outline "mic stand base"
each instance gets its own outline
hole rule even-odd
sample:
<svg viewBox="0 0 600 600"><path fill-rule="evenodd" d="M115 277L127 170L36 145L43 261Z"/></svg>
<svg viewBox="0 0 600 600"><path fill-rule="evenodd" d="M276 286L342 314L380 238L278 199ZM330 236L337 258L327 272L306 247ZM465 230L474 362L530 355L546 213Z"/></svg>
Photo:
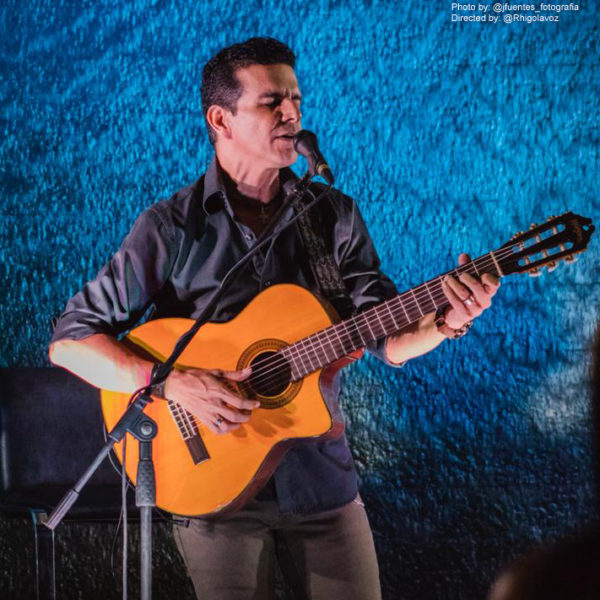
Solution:
<svg viewBox="0 0 600 600"><path fill-rule="evenodd" d="M136 504L140 510L141 573L141 600L151 600L152 594L151 588L152 572L151 558L152 536L151 528L152 522L152 510L156 502L156 492L154 466L152 460L152 439L156 436L158 428L155 422L143 412L145 406L153 400L148 394L139 394L131 405L127 408L114 428L108 435L108 441L82 476L74 486L63 498L51 514L45 524L48 529L54 530L62 520L78 497L81 491L106 456L117 442L121 441L127 432L131 433L139 442L139 458L136 485Z"/></svg>

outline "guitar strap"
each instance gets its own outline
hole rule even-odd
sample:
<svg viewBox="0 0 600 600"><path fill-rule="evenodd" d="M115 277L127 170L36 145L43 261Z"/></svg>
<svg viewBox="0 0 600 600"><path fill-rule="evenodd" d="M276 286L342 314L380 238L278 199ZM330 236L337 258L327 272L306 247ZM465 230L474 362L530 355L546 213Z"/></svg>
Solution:
<svg viewBox="0 0 600 600"><path fill-rule="evenodd" d="M326 240L330 238L324 230L324 219L317 218L316 211L308 210L299 217L298 224L304 246L307 252L312 273L320 292L334 307L342 319L348 318L354 314L355 308L343 281L339 268L334 259L331 248L327 245ZM295 210L299 211L309 200L302 196L296 198L293 203Z"/></svg>

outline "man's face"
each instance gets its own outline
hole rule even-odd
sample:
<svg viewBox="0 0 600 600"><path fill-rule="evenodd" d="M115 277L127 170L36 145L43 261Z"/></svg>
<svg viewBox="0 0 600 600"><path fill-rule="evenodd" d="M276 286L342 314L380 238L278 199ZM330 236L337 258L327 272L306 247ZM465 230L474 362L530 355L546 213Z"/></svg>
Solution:
<svg viewBox="0 0 600 600"><path fill-rule="evenodd" d="M243 91L237 102L236 115L229 114L229 121L231 129L231 143L228 148L236 153L241 160L248 159L258 166L266 168L279 168L291 165L297 160L297 154L293 147L293 135L301 129L300 120L300 106L301 96L294 71L290 66L283 64L274 65L253 65L236 71L236 76L241 84Z"/></svg>

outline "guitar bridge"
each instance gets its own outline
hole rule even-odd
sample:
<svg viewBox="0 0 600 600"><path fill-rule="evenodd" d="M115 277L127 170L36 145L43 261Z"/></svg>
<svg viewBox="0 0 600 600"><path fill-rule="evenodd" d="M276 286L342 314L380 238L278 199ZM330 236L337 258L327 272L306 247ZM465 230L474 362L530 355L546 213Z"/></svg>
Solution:
<svg viewBox="0 0 600 600"><path fill-rule="evenodd" d="M210 458L207 450L202 439L197 432L193 437L185 439L186 445L189 451L194 464L198 464Z"/></svg>
<svg viewBox="0 0 600 600"><path fill-rule="evenodd" d="M197 426L193 417L184 409L179 405L171 400L168 400L168 405L170 412L187 447L194 464L198 464L210 458L204 442L198 432Z"/></svg>

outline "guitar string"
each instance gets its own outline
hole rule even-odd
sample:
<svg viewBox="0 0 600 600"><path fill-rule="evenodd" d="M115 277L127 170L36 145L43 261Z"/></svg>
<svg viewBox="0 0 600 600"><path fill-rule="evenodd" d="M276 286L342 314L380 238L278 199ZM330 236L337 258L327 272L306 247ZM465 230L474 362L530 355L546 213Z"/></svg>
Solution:
<svg viewBox="0 0 600 600"><path fill-rule="evenodd" d="M498 261L515 252L516 242L505 248L500 248L420 285L358 315L353 319L346 321L342 336L339 333L338 324L334 324L291 345L279 352L283 356L273 362L273 358L263 359L257 363L264 366L253 372L264 380L260 383L265 383L264 376L276 372L270 378L280 376L280 366L289 364L283 352L289 350L292 363L292 370L295 366L299 375L305 376L321 367L313 367L309 352L313 351L319 365L319 356L318 351L314 345L314 341L318 341L325 354L325 358L329 360L325 347L320 338L323 334L336 354L335 346L328 335L333 331L337 335L342 351L346 352L345 343L349 340L353 345L353 334L358 333L359 338L364 342L360 329L359 317L365 323L373 335L373 331L368 321L369 316L376 316L384 330L382 334L393 324L394 328L398 330L415 321L422 313L417 296L424 297L423 289L427 293L435 306L439 300L445 299L445 294L440 292L442 279L448 274L452 272L458 276L464 272L474 273L481 277L480 270L492 265L498 273ZM192 435L197 433L197 419L177 404L188 424ZM399 326L392 310L392 304L395 311L400 305L409 321ZM389 314L383 315L384 322L378 311L382 305L386 305ZM306 368L304 362L306 356L311 369L302 375L302 371ZM409 294L413 296L413 300L402 299ZM413 304L418 308L419 314L415 313ZM303 346L309 344L309 348L300 348L299 343ZM434 287L434 294L430 288L433 283ZM297 355L292 354L295 346ZM352 326L353 330L349 330L348 323ZM295 361L302 361L301 366ZM315 339L309 343L311 338ZM346 340L342 341L343 336Z"/></svg>
<svg viewBox="0 0 600 600"><path fill-rule="evenodd" d="M365 323L374 339L377 339L368 321L370 317L376 316L385 330L393 326L398 330L404 327L422 316L419 305L422 300L428 296L432 301L435 293L434 305L437 301L446 298L442 291L440 295L441 284L444 274L393 298L388 301L361 313L352 319L345 321L341 337L335 328L341 324L332 325L285 348L279 352L283 357L279 358L268 357L257 362L253 367L253 379L260 378L263 384L270 380L264 377L285 365L289 365L287 358L282 354L286 351L296 367L300 366L299 371L306 370L305 357L311 367L307 374L320 367L313 367L312 353L318 364L321 359L320 350L316 344L320 344L328 362L331 362L322 339L335 351L335 341L331 341L331 333L335 331L343 350L346 342L353 342L353 335L358 337L365 343L361 330ZM490 253L459 267L453 271L461 274L470 270L473 274L495 263ZM398 326L391 309L397 310L401 306L405 311L412 313L409 321ZM380 315L376 312L386 303L389 314ZM506 251L494 253L496 257L502 258ZM414 299L402 300L403 296L414 295ZM280 376L281 372L276 372L270 379ZM415 305L418 309L418 313L414 311ZM513 253L512 249L508 249L508 253ZM386 320L386 324L383 323L382 318ZM433 283L435 289L431 289ZM346 338L343 342L342 337Z"/></svg>
<svg viewBox="0 0 600 600"><path fill-rule="evenodd" d="M262 359L263 366L261 370L252 373L255 382L258 374L258 383L262 386L269 385L275 382L277 378L281 376L283 369L289 365L287 358L274 358ZM303 377L319 369L319 356L316 350L313 352L318 366L314 367L309 356L311 348L298 349L298 355L290 357L293 363L292 368L296 367L298 374ZM186 410L182 409L188 423L192 420L197 426L190 424L186 432L190 437L196 435L198 432L197 418ZM408 309L409 313L413 312L411 320L400 327L401 328L415 321L420 317L422 313L414 311L414 307ZM301 373L307 369L303 361L299 369L297 360L303 359L302 351L307 358L311 368L303 374ZM344 333L342 337L347 337L346 341L352 342L352 335L349 333ZM436 300L440 300L446 296L438 292L435 295ZM385 318L389 319L389 326L393 322L396 327L396 321L391 319L391 315ZM362 340L358 324L355 329ZM179 426L180 432L185 440L185 434ZM398 296L390 300L394 302L398 300ZM363 316L367 311L358 315ZM291 348L293 346L289 346L283 350ZM344 342L341 349L344 349ZM293 345L298 345L298 341ZM281 354L282 350L276 354ZM333 326L327 329L333 329Z"/></svg>
<svg viewBox="0 0 600 600"><path fill-rule="evenodd" d="M392 326L398 330L419 319L423 314L420 308L420 303L428 295L435 306L439 300L445 299L445 293L440 293L442 279L448 274L453 273L457 276L466 272L482 275L478 272L492 266L498 271L497 262L514 253L516 244L493 251L409 290L344 322L344 328L340 336L338 324L334 324L285 348L277 353L280 357L275 358L271 357L260 360L253 367L253 379L259 378L262 386L280 376L282 366L289 367L288 358L283 353L287 351L292 362L291 368L296 370L303 377L321 367L320 351L315 343L319 343L325 355L326 362L332 362L321 338L325 336L325 342L336 352L334 344L330 337L330 333L335 332L342 349L346 354L345 346L347 342L354 343L353 336L357 335L365 343L360 327L366 324L372 336L376 336L368 321L369 317L376 316L384 330L381 337L385 335L385 331ZM196 419L180 406L182 416L187 422L191 435L195 435L194 426ZM393 310L397 310L399 306L410 320L398 326ZM388 314L380 315L377 310L387 304ZM318 366L314 367L310 355L312 351ZM305 357L311 369L302 374L306 370ZM404 298L413 295L412 299ZM433 291L429 288L434 287Z"/></svg>
<svg viewBox="0 0 600 600"><path fill-rule="evenodd" d="M322 358L316 345L317 341L323 350L326 360L331 363L321 339L324 333L329 340L329 334L326 330L334 330L335 324L323 330L311 335L287 347L273 356L258 361L253 367L252 380L260 385L269 385L282 375L283 368L290 368L290 363L283 352L287 351L292 363L291 369L296 368L298 375L305 376L321 367L320 363ZM399 329L417 320L423 315L418 302L427 296L434 299L428 286L435 285L435 300L443 300L445 296L441 290L441 281L446 273L387 301L390 314L385 316L387 325L382 324L386 329L392 325L397 326L390 310L402 307L409 318L408 322L402 324ZM381 305L377 305L346 322L341 337L336 329L343 351L347 342L353 343L353 337L357 335L365 343L361 330L361 326L367 325L374 339L376 339L368 322L369 316L373 316ZM468 271L478 273L478 268L482 269L495 264L491 256L492 252L448 272L458 274ZM494 254L497 259L513 252L512 248L508 248L503 251L496 251ZM402 297L410 295L415 298L403 302ZM311 353L314 357L317 367L314 366ZM306 361L309 366L307 371Z"/></svg>
<svg viewBox="0 0 600 600"><path fill-rule="evenodd" d="M281 375L280 367L289 365L287 358L283 353L287 353L299 375L304 376L322 367L323 358L317 342L325 355L325 364L333 362L348 352L345 348L345 342L353 343L353 336L357 335L365 345L361 329L367 326L373 339L381 338L392 326L396 331L417 320L423 313L420 308L420 301L429 296L435 306L446 297L440 286L444 274L391 299L358 315L351 320L346 321L343 333L345 340L339 334L339 324L332 325L287 347L280 352L282 356L277 358L269 357L257 363L264 365L258 371L254 365L254 381L258 377L263 385ZM497 261L514 252L514 244L509 247L489 253L453 270L457 274L468 271L480 275L479 271L493 265L497 268ZM343 353L332 360L329 356L325 344L329 345L336 355L335 342L331 335L333 331L337 336ZM399 326L392 310L397 311L399 305L410 320ZM372 328L368 320L374 316L377 318L384 330L381 335L376 335L373 330L377 331L377 324ZM388 313L380 315L382 305L388 307ZM311 352L315 359L317 367L312 364ZM404 298L410 295L414 296L413 300ZM310 367L306 368L305 357ZM414 311L415 305L419 312ZM271 377L264 377L272 373Z"/></svg>
<svg viewBox="0 0 600 600"><path fill-rule="evenodd" d="M417 320L422 313L417 295L422 299L425 295L423 290L427 293L435 306L438 300L445 299L445 293L440 293L442 279L448 274L453 272L457 276L465 272L474 273L481 276L479 271L493 265L498 273L498 261L515 252L515 243L503 249L500 248L420 285L358 315L346 323L341 337L336 324L294 343L278 353L283 356L273 362L273 358L263 359L257 364L264 365L253 373L262 379L261 384L265 383L265 375L275 372L269 379L280 376L280 365L288 366L288 359L283 355L283 351L288 350L292 351L290 355L292 363L292 370L295 366L299 375L306 376L320 367L313 367L309 352L313 351L318 365L319 357L316 348L300 348L298 344L306 345L312 337L319 342L328 359L327 352L320 338L325 335L326 340L331 346L335 354L335 347L328 336L333 330L336 334L342 349L345 353L345 344L348 340L353 344L353 334L358 333L361 340L363 339L360 329L361 324L357 323L358 317L366 323L373 336L374 334L368 322L369 315L376 315L382 326L385 330L392 325L398 330ZM189 426L188 433L194 436L197 432L197 419L185 410L180 407ZM400 305L409 321L399 327L392 311L392 304L395 311ZM384 322L377 311L383 304L387 305L389 314L383 315ZM308 358L310 369L303 375L301 371L305 370L304 357ZM402 299L409 294L413 296L413 300ZM433 295L430 287L433 283L434 289ZM418 309L419 313L414 312L415 305ZM296 346L296 356L292 353ZM303 361L300 366L296 361ZM351 332L348 323L353 327ZM309 342L313 347L315 342ZM342 342L342 337L347 338Z"/></svg>
<svg viewBox="0 0 600 600"><path fill-rule="evenodd" d="M373 330L378 331L378 326L370 327L366 319L361 319L363 323L353 323L351 328L346 327L337 341L326 338L323 343L323 331L334 331L334 325L314 335L314 341L308 342L296 342L294 346L302 345L296 348L296 352L288 352L287 358L283 353L293 347L289 346L280 352L282 356L277 358L271 357L262 360L263 365L261 369L254 371L252 377L256 383L264 386L275 381L282 373L281 367L289 367L288 357L292 361L292 370L294 366L299 375L304 376L324 366L320 363L325 359L325 363L331 363L356 349L347 350L344 346L348 343L353 344L353 334L361 339L363 345L371 341L384 336L386 330L393 332L399 330L420 318L423 314L409 307L408 311L410 318L407 322L397 325L398 320L394 318L391 313L377 318L384 330L380 335L376 335ZM342 352L332 360L329 356L325 344L329 345L336 353L335 345L339 343ZM362 331L365 331L364 325L370 328L371 334L371 339L365 340ZM443 293L436 292L434 296L436 303L446 298ZM395 297L389 303L396 303ZM316 346L317 341L320 345L321 349ZM365 314L361 313L360 318Z"/></svg>
<svg viewBox="0 0 600 600"><path fill-rule="evenodd" d="M260 360L261 368L256 369L256 364L253 371L253 378L258 381L262 385L267 385L272 382L281 375L282 371L281 367L289 366L288 359L279 353L280 356ZM193 426L190 421L190 418L196 420L189 412L175 403L172 403L179 408L178 412L170 411L184 439L186 435L194 435L196 432L192 430ZM299 371L306 369L303 359L305 355L311 368L306 374L316 370L309 355L311 348L301 347L297 347L297 354L289 356L293 362L292 369L302 360L301 369L296 368ZM352 335L357 333L362 340L358 323L352 323L352 328L345 327L340 339L342 350L347 342L352 343ZM287 350L301 343L303 347L311 336L283 349ZM187 423L180 423L176 417L183 416ZM315 350L315 356L318 365L319 357ZM364 321L364 316L368 311L359 315ZM396 301L398 297L391 299L391 302ZM333 325L326 329L333 329ZM407 309L412 312L411 308Z"/></svg>
<svg viewBox="0 0 600 600"><path fill-rule="evenodd" d="M350 339L349 333L359 333L360 338L359 324L355 321L375 316L379 319L377 312L385 304L396 309L401 304L410 311L414 310L414 306L420 304L416 299L402 299L406 296L413 295L413 290L421 301L428 296L431 298L432 291L437 295L437 299L444 298L443 293L440 297L439 290L441 287L441 280L446 276L444 274L410 290L398 295L347 320L341 323L333 324L321 331L300 340L293 344L305 344L309 339L313 338L323 345L318 337L325 333L327 338L326 342L330 345L328 332L343 323L352 325L354 329L349 331L348 327L345 327L344 335ZM470 263L454 270L465 272L474 266ZM481 271L481 269L493 264L493 260L489 260L486 265L481 262L477 265ZM395 323L395 319L391 319L391 315L383 315L388 319L388 323ZM260 370L256 370L256 366L261 363L255 363L253 374L258 374ZM269 362L273 359L266 358L260 362ZM293 346L287 346L282 352L289 350ZM403 323L398 329L399 329L410 323ZM423 287L425 291L416 291ZM477 266L472 272L477 273ZM294 356L295 359L300 356Z"/></svg>
<svg viewBox="0 0 600 600"><path fill-rule="evenodd" d="M169 407L171 410L171 414L180 431L184 436L184 439L188 439L194 435L197 431L192 420L193 418L191 414L177 403L169 400ZM185 434L187 434L189 438L185 438ZM186 430L184 434L182 428Z"/></svg>

